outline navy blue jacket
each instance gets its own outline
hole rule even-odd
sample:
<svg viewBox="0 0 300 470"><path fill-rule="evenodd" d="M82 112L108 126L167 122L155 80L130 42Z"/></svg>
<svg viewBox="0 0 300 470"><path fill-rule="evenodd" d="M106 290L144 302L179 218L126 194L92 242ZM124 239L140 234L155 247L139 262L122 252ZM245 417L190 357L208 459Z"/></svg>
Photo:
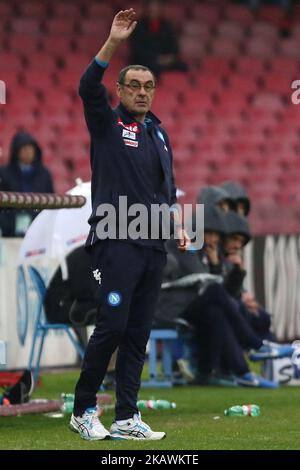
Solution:
<svg viewBox="0 0 300 470"><path fill-rule="evenodd" d="M145 118L146 126L136 121L121 103L116 109L111 109L105 87L101 82L105 69L94 60L84 72L80 82L79 93L83 101L85 117L90 134L91 140L92 195L92 213L89 221L91 229L87 242L87 247L97 241L96 226L101 217L96 215L97 207L104 203L110 203L118 210L119 196L127 196L128 207L132 204L138 203L145 204L149 211L152 204L159 204L166 203L170 206L176 202L176 188L174 182L172 164L172 152L167 134L160 126L160 120L150 111ZM137 240L136 243L156 246L163 243L161 240Z"/></svg>

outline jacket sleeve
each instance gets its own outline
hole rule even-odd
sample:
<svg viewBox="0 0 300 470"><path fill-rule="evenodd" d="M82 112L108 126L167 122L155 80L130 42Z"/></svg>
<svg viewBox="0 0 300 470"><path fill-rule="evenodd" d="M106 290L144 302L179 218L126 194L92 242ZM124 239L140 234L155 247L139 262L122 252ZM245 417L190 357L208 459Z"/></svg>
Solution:
<svg viewBox="0 0 300 470"><path fill-rule="evenodd" d="M0 167L0 191L5 191L10 190L7 187L5 175L5 169L4 167Z"/></svg>
<svg viewBox="0 0 300 470"><path fill-rule="evenodd" d="M52 176L48 169L46 168L45 167L46 173L46 192L50 193L54 193L53 181Z"/></svg>
<svg viewBox="0 0 300 470"><path fill-rule="evenodd" d="M166 140L167 145L170 157L171 167L171 206L177 202L177 198L176 194L177 190L175 182L173 164L173 155L172 148L170 144L169 138L165 130L163 130L163 134Z"/></svg>
<svg viewBox="0 0 300 470"><path fill-rule="evenodd" d="M107 123L111 122L113 114L109 103L106 89L101 82L106 68L100 66L95 60L89 64L89 65L81 78L79 88L79 94L83 101L85 117L89 131L92 135L96 135L103 130L103 128Z"/></svg>
<svg viewBox="0 0 300 470"><path fill-rule="evenodd" d="M170 148L171 162L172 166L171 171L172 171L171 182L172 186L171 191L171 205L176 204L177 200L177 196L176 195L177 189L175 183L174 173L173 164L173 156L171 147L168 148Z"/></svg>

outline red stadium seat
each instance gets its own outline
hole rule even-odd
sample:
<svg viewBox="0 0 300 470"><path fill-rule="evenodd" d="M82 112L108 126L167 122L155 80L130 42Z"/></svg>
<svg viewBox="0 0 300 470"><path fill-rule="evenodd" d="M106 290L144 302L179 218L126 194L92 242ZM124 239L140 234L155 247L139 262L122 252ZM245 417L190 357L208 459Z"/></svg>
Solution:
<svg viewBox="0 0 300 470"><path fill-rule="evenodd" d="M3 70L1 69L0 75L0 79L2 82L3 80L6 85L6 93L9 94L11 90L18 88L20 85L20 80L21 72L17 73L15 72L13 73L9 70Z"/></svg>
<svg viewBox="0 0 300 470"><path fill-rule="evenodd" d="M52 35L48 35L42 40L41 45L42 49L44 53L49 54L53 57L61 57L63 58L68 55L74 53L74 45L71 39L67 36L62 37L58 35L54 34Z"/></svg>
<svg viewBox="0 0 300 470"><path fill-rule="evenodd" d="M300 110L300 106L293 103L290 95L290 99L289 99L286 107L284 112L284 116L283 116L286 120L287 125L289 125L295 127L296 124L299 124ZM295 122L291 122L289 121L294 121Z"/></svg>
<svg viewBox="0 0 300 470"><path fill-rule="evenodd" d="M297 38L285 38L280 41L279 48L279 53L284 56L290 57L296 59L298 62L299 58L300 38L296 37Z"/></svg>
<svg viewBox="0 0 300 470"><path fill-rule="evenodd" d="M293 77L297 78L298 76L299 78L300 70L300 61L290 57L282 56L277 56L273 58L273 59L270 63L271 69L273 73L277 73L283 75L287 75L292 78Z"/></svg>
<svg viewBox="0 0 300 470"><path fill-rule="evenodd" d="M199 4L196 3L192 5L191 14L192 17L200 20L205 22L211 26L215 26L218 22L220 17L220 14L217 3L211 5L207 3Z"/></svg>
<svg viewBox="0 0 300 470"><path fill-rule="evenodd" d="M37 123L37 116L30 107L23 103L16 103L5 107L4 114L4 119L8 120L9 122L13 122L14 128L20 128L27 129L33 126Z"/></svg>
<svg viewBox="0 0 300 470"><path fill-rule="evenodd" d="M33 68L36 70L44 70L50 72L48 73L54 72L57 67L57 61L52 57L41 52L40 52L29 55L26 58L28 62L28 66L29 68Z"/></svg>
<svg viewBox="0 0 300 470"><path fill-rule="evenodd" d="M47 2L43 2L36 0L32 1L28 1L18 2L18 12L21 17L34 17L40 20L42 17L46 16L47 12L48 6Z"/></svg>
<svg viewBox="0 0 300 470"><path fill-rule="evenodd" d="M194 37L184 36L179 39L179 45L182 57L184 57L184 61L192 66L199 66L201 60L207 53L207 49L205 41L195 41Z"/></svg>
<svg viewBox="0 0 300 470"><path fill-rule="evenodd" d="M66 111L60 107L55 107L52 111L52 108L48 108L48 107L42 109L38 116L38 122L44 125L48 124L51 127L55 129L59 129L60 127L69 125L71 121L70 114Z"/></svg>
<svg viewBox="0 0 300 470"><path fill-rule="evenodd" d="M55 16L55 17L59 17L64 19L67 18L71 18L74 20L81 20L81 7L80 3L76 2L67 3L61 2L56 2L53 6L53 12Z"/></svg>
<svg viewBox="0 0 300 470"><path fill-rule="evenodd" d="M205 90L191 89L186 91L185 98L185 113L186 115L208 111L210 111L213 107L213 103L212 98Z"/></svg>
<svg viewBox="0 0 300 470"><path fill-rule="evenodd" d="M170 96L170 91L176 92L181 91L185 92L188 88L192 87L191 78L186 72L167 71L162 74L158 89L165 88L166 92L168 91Z"/></svg>
<svg viewBox="0 0 300 470"><path fill-rule="evenodd" d="M163 3L162 13L165 18L172 22L175 27L179 28L186 16L186 6L184 2L180 3L175 3L171 2L173 3Z"/></svg>
<svg viewBox="0 0 300 470"><path fill-rule="evenodd" d="M25 87L31 91L35 91L42 92L46 94L51 91L51 90L55 85L54 76L46 71L38 70L33 69L35 68L31 68L25 71L27 72L23 76Z"/></svg>
<svg viewBox="0 0 300 470"><path fill-rule="evenodd" d="M0 2L0 19L2 19L6 20L11 17L12 13L12 10L13 4L8 2Z"/></svg>
<svg viewBox="0 0 300 470"><path fill-rule="evenodd" d="M2 53L1 56L1 73L2 75L2 71L9 71L17 73L17 72L22 70L23 69L23 65L20 57L17 55L13 53L8 52L6 53Z"/></svg>
<svg viewBox="0 0 300 470"><path fill-rule="evenodd" d="M223 57L231 59L240 55L241 51L240 50L240 45L238 41L236 39L224 37L217 37L217 38L210 42L209 47L212 54L219 57Z"/></svg>
<svg viewBox="0 0 300 470"><path fill-rule="evenodd" d="M228 58L224 57L217 57L213 55L209 55L211 56L204 57L201 63L201 67L205 72L219 75L219 77L222 76L230 74L232 70L231 67L231 62Z"/></svg>
<svg viewBox="0 0 300 470"><path fill-rule="evenodd" d="M231 3L228 3L225 8L224 11L224 16L229 19L235 21L244 27L251 25L254 20L254 16L251 10L246 6L239 5Z"/></svg>
<svg viewBox="0 0 300 470"><path fill-rule="evenodd" d="M44 100L43 106L47 109L49 110L60 109L67 109L71 107L72 105L72 101L70 95L58 89L52 88L53 89L45 90L43 98Z"/></svg>
<svg viewBox="0 0 300 470"><path fill-rule="evenodd" d="M87 15L91 18L96 18L100 19L103 18L112 19L114 14L114 7L112 3L104 2L102 3L90 2L86 5L87 11Z"/></svg>
<svg viewBox="0 0 300 470"><path fill-rule="evenodd" d="M78 93L79 82L81 75L81 71L69 69L64 69L59 71L56 75L58 82L58 87L67 91L72 92ZM82 71L84 70L83 68Z"/></svg>
<svg viewBox="0 0 300 470"><path fill-rule="evenodd" d="M261 19L273 24L276 26L281 26L285 24L286 16L287 16L286 9L281 7L282 6L270 5L264 5L259 8L257 12L257 16Z"/></svg>
<svg viewBox="0 0 300 470"><path fill-rule="evenodd" d="M264 59L270 59L275 56L277 43L274 41L266 41L266 39L262 37L252 37L245 43L246 53L251 56L256 57L258 57Z"/></svg>
<svg viewBox="0 0 300 470"><path fill-rule="evenodd" d="M244 55L235 59L236 71L237 73L246 78L256 77L260 76L264 74L266 69L266 61L262 58Z"/></svg>
<svg viewBox="0 0 300 470"><path fill-rule="evenodd" d="M79 54L85 54L87 58L87 62L93 57L95 56L98 51L97 50L97 44L95 44L95 39L94 35L80 35L75 38L74 43L76 46L77 51L78 49ZM104 41L106 36L106 34L104 31L99 33L99 42ZM117 59L117 55L116 57L113 59Z"/></svg>
<svg viewBox="0 0 300 470"><path fill-rule="evenodd" d="M276 42L278 39L278 28L271 24L265 21L255 21L251 26L250 31L253 38L257 38L258 37L263 38L269 41Z"/></svg>
<svg viewBox="0 0 300 470"><path fill-rule="evenodd" d="M12 88L10 89L8 95L8 99L7 103L10 105L15 105L21 107L33 108L38 107L39 103L35 92L31 90L25 89L24 88L19 86L20 87Z"/></svg>
<svg viewBox="0 0 300 470"><path fill-rule="evenodd" d="M218 102L219 102L221 106L225 106L232 109L235 109L237 112L242 111L248 106L248 102L245 93L241 93L239 90L235 90L233 87L232 89L228 89L224 90L219 94L218 95Z"/></svg>
<svg viewBox="0 0 300 470"><path fill-rule="evenodd" d="M266 74L264 78L264 86L265 90L285 96L289 96L292 94L291 83L291 78L285 74L281 74L277 72L271 72L267 74Z"/></svg>
<svg viewBox="0 0 300 470"><path fill-rule="evenodd" d="M11 53L20 53L24 54L25 50L27 55L34 53L38 50L40 43L40 37L38 36L32 36L27 34L21 33L17 33L19 34L11 34L9 38L8 45L9 43L9 49Z"/></svg>
<svg viewBox="0 0 300 470"><path fill-rule="evenodd" d="M282 111L285 105L281 97L276 94L272 92L261 92L257 94L256 94L252 102L252 106L256 108L262 108L270 110L275 112Z"/></svg>
<svg viewBox="0 0 300 470"><path fill-rule="evenodd" d="M224 76L226 72L221 73L216 73L212 70L204 70L203 72L201 71L197 72L193 78L194 82L194 87L200 90L205 90L209 94L216 93L220 93L223 88L224 90L224 80L223 76Z"/></svg>
<svg viewBox="0 0 300 470"><path fill-rule="evenodd" d="M259 125L265 127L273 127L278 124L281 118L283 113L275 112L264 107L254 107L252 106L247 109L247 114L248 114L247 118L249 125L254 126Z"/></svg>
<svg viewBox="0 0 300 470"><path fill-rule="evenodd" d="M11 23L11 28L14 33L20 33L33 35L37 35L41 33L41 29L40 20L39 18L14 18L12 22Z"/></svg>
<svg viewBox="0 0 300 470"><path fill-rule="evenodd" d="M193 19L189 19L184 22L181 33L181 38L192 37L195 39L197 38L200 41L206 41L210 38L211 34L211 30L210 26L206 23L198 20Z"/></svg>
<svg viewBox="0 0 300 470"><path fill-rule="evenodd" d="M109 26L104 16L95 16L93 17L87 18L82 20L79 25L82 36L87 35L93 36L95 41L95 37L97 37L98 42L99 41L107 35L109 31Z"/></svg>
<svg viewBox="0 0 300 470"><path fill-rule="evenodd" d="M259 89L259 85L257 79L254 77L249 77L246 75L239 73L235 73L230 75L229 79L228 86L234 93L235 90L237 94L243 94L247 96L257 93Z"/></svg>
<svg viewBox="0 0 300 470"><path fill-rule="evenodd" d="M300 38L300 22L298 19L298 22L297 22L291 26L290 31L291 29L291 35L293 39L299 40Z"/></svg>
<svg viewBox="0 0 300 470"><path fill-rule="evenodd" d="M69 56L65 56L63 61L64 65L64 69L68 71L70 70L75 71L80 74L83 73L86 68L88 64L90 59L88 58L87 58L86 54L73 53L68 55Z"/></svg>
<svg viewBox="0 0 300 470"><path fill-rule="evenodd" d="M55 18L48 20L46 26L48 34L53 35L57 35L68 36L73 34L74 32L75 25L74 24L74 19L71 17L69 17L67 22L65 18Z"/></svg>
<svg viewBox="0 0 300 470"><path fill-rule="evenodd" d="M237 41L241 41L244 38L245 32L244 28L241 25L234 21L226 20L222 20L218 25L216 31L217 35L222 38L228 38L233 39Z"/></svg>

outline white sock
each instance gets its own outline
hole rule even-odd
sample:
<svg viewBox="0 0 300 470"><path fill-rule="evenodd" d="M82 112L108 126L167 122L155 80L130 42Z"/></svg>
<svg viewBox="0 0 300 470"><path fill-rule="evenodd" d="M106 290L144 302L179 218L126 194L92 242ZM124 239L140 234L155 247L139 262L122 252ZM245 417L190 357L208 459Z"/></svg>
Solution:
<svg viewBox="0 0 300 470"><path fill-rule="evenodd" d="M131 418L129 418L125 420L118 420L117 419L116 424L121 426L127 424L128 422Z"/></svg>

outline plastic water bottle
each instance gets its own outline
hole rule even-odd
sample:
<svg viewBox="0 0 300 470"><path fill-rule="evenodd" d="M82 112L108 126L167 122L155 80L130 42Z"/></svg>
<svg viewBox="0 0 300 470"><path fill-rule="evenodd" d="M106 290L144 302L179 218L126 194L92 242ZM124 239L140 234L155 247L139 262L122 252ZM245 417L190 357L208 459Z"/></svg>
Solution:
<svg viewBox="0 0 300 470"><path fill-rule="evenodd" d="M152 409L159 409L157 410L166 409L172 409L176 408L176 403L165 400L138 400L137 405L139 410Z"/></svg>
<svg viewBox="0 0 300 470"><path fill-rule="evenodd" d="M246 405L239 405L233 406L225 410L224 413L225 416L245 416L258 417L260 414L260 407L257 405L253 404L250 404Z"/></svg>
<svg viewBox="0 0 300 470"><path fill-rule="evenodd" d="M75 397L74 394L66 393L62 393L61 396L63 403L61 407L61 411L66 414L69 414L73 412L74 405L74 401Z"/></svg>

